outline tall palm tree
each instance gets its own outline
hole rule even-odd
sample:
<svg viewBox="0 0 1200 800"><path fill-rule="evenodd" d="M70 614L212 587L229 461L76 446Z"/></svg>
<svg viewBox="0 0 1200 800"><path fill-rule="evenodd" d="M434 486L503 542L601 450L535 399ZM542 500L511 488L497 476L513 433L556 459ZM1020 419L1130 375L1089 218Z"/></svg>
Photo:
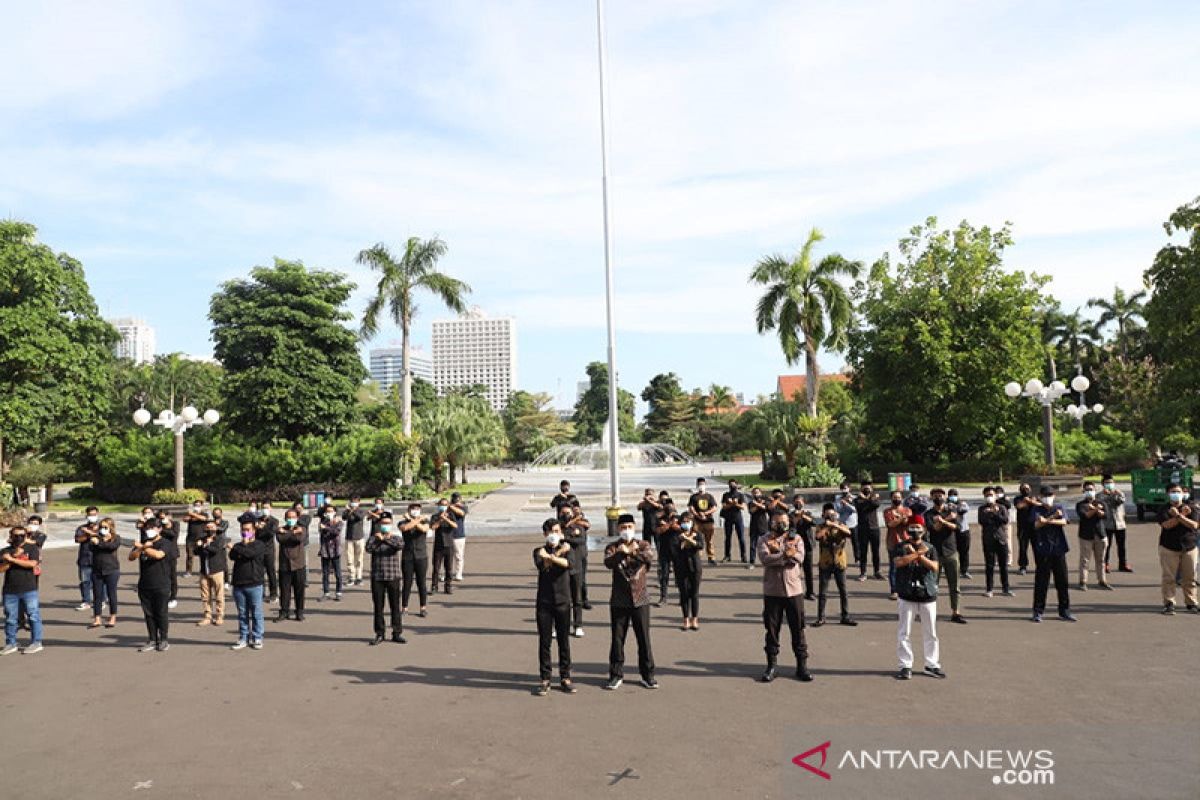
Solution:
<svg viewBox="0 0 1200 800"><path fill-rule="evenodd" d="M736 408L737 402L730 387L714 383L711 384L705 397L705 402L708 408L712 409L717 413Z"/></svg>
<svg viewBox="0 0 1200 800"><path fill-rule="evenodd" d="M381 314L385 312L400 327L402 336L402 427L406 438L412 434L412 375L410 367L410 344L411 326L417 310L415 295L420 290L428 291L438 297L446 307L457 313L465 311L465 297L472 290L466 283L438 271L437 262L446 252L446 244L437 237L426 240L412 237L407 240L403 254L398 260L383 242L361 251L356 260L381 274L374 293L368 304L361 323L360 338L365 341L375 336L378 331ZM402 478L406 484L410 482L410 463L406 460Z"/></svg>
<svg viewBox="0 0 1200 800"><path fill-rule="evenodd" d="M1078 307L1073 313L1059 315L1050 328L1050 341L1068 355L1077 368L1081 368L1084 358L1091 354L1097 343L1099 336L1095 323L1083 317Z"/></svg>
<svg viewBox="0 0 1200 800"><path fill-rule="evenodd" d="M1104 298L1092 298L1087 303L1088 308L1099 308L1102 312L1096 322L1097 329L1102 328L1115 321L1118 330L1117 339L1123 361L1128 359L1128 340L1133 331L1141 327L1138 320L1144 321L1144 301L1147 295L1146 289L1127 295L1120 286L1115 286L1111 300Z"/></svg>
<svg viewBox="0 0 1200 800"><path fill-rule="evenodd" d="M812 250L824 237L818 228L813 228L799 253L791 260L779 254L761 258L751 272L750 282L767 287L756 306L756 326L760 334L776 329L785 359L789 365L797 363L803 354L806 367L806 396L808 413L815 416L819 391L817 353L820 346L836 352L845 349L852 315L849 297L838 277L857 278L862 268L861 262L850 261L838 254L827 255L814 266Z"/></svg>

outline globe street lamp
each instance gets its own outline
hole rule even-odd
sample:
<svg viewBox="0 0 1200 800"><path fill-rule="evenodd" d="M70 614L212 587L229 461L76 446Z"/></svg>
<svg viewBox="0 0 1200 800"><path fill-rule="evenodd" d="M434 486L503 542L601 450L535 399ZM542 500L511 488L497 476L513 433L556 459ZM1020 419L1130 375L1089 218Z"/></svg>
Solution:
<svg viewBox="0 0 1200 800"><path fill-rule="evenodd" d="M1017 382L1010 382L1004 387L1005 395L1014 399L1022 396L1031 398L1042 404L1043 440L1046 463L1051 467L1055 466L1055 456L1053 434L1053 408L1057 401L1068 392L1066 385L1057 379L1047 386L1035 378L1027 381L1023 386Z"/></svg>
<svg viewBox="0 0 1200 800"><path fill-rule="evenodd" d="M208 409L201 415L197 408L189 405L184 407L177 416L172 409L165 409L159 413L158 417L153 419L153 423L174 433L174 486L176 493L184 490L184 433L195 425L213 426L220 420L220 413L213 409ZM139 426L144 426L151 422L151 413L143 407L133 412L133 421Z"/></svg>
<svg viewBox="0 0 1200 800"><path fill-rule="evenodd" d="M1088 408L1084 395L1090 386L1090 381L1080 373L1071 380L1071 388L1080 395L1080 401L1078 405L1073 403L1068 405L1062 413L1074 419L1077 423L1082 424L1083 418L1090 413L1099 414L1103 412L1104 405L1097 403Z"/></svg>

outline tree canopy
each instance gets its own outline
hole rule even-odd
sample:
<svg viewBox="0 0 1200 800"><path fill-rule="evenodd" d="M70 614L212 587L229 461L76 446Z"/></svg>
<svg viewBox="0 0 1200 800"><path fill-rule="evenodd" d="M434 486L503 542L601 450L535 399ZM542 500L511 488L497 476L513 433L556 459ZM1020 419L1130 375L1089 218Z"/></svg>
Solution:
<svg viewBox="0 0 1200 800"><path fill-rule="evenodd" d="M590 384L575 406L573 420L576 428L575 441L579 443L590 443L600 441L603 430L608 420L608 368L606 363L597 361L589 363L586 370ZM634 396L626 390L618 389L618 431L622 441L637 441L637 434L634 416Z"/></svg>

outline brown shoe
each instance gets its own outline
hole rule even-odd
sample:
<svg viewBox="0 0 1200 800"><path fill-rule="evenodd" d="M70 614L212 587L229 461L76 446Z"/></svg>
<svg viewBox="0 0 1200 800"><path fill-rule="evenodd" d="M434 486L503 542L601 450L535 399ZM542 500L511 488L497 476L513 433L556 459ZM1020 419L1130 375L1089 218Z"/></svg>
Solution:
<svg viewBox="0 0 1200 800"><path fill-rule="evenodd" d="M209 618L204 618L196 623L197 626L207 626L213 624Z"/></svg>

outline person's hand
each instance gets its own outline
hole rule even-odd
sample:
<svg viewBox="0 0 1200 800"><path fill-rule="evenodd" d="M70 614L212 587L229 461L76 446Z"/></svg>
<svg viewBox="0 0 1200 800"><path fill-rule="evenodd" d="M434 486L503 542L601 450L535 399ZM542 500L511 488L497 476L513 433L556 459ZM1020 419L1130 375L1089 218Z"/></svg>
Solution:
<svg viewBox="0 0 1200 800"><path fill-rule="evenodd" d="M1172 517L1179 517L1179 509L1173 506L1168 506L1168 515Z"/></svg>

